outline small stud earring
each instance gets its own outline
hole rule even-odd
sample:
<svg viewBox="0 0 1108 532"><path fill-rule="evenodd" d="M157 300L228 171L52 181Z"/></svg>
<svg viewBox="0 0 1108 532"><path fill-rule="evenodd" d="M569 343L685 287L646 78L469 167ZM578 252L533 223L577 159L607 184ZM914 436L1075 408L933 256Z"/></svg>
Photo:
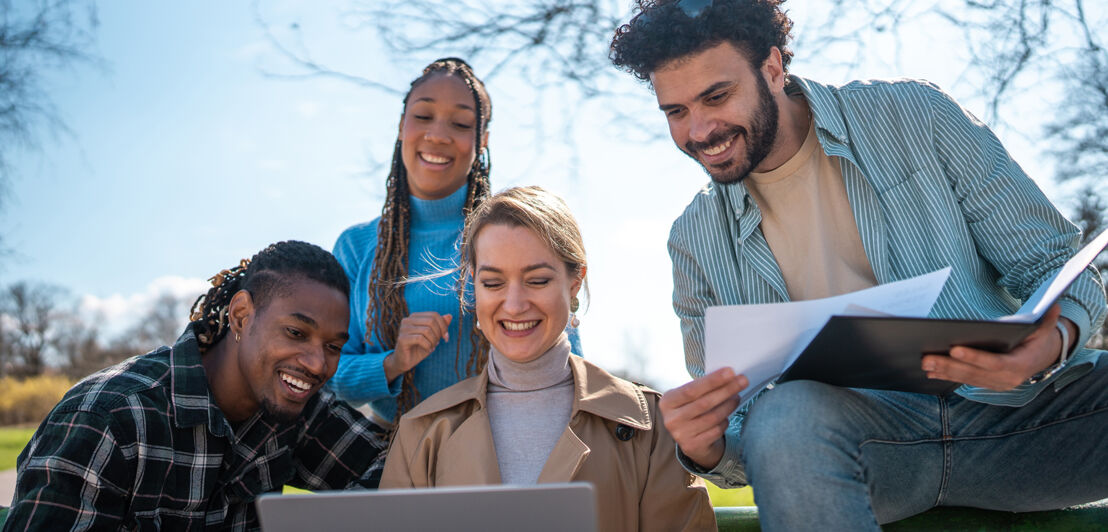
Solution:
<svg viewBox="0 0 1108 532"><path fill-rule="evenodd" d="M475 327L478 331L479 330L481 329L481 325L479 321L475 320Z"/></svg>

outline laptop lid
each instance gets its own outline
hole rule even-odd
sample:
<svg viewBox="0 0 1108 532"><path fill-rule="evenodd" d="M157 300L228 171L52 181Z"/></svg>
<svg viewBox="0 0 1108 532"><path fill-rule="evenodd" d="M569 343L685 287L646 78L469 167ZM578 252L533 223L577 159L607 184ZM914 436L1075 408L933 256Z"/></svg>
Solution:
<svg viewBox="0 0 1108 532"><path fill-rule="evenodd" d="M594 532L597 526L596 498L591 484L579 482L528 486L499 485L397 490L329 491L307 494L266 494L257 499L256 506L263 532L303 532L307 530L350 531L378 530L383 531L471 530L494 531L527 530L537 532L568 530Z"/></svg>

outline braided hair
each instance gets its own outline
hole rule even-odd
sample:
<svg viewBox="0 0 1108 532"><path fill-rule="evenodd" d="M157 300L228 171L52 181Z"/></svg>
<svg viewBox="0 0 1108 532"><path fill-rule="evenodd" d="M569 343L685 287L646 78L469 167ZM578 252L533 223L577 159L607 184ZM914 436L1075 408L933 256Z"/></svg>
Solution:
<svg viewBox="0 0 1108 532"><path fill-rule="evenodd" d="M231 299L239 290L245 290L250 294L256 308L260 310L265 307L274 296L286 295L293 281L299 279L310 279L335 289L349 297L349 281L343 269L332 254L313 244L297 241L284 241L270 245L249 259L242 259L237 266L223 270L211 278L212 288L196 300L191 308L190 324L197 338L202 354L224 338L230 328L228 312Z"/></svg>
<svg viewBox="0 0 1108 532"><path fill-rule="evenodd" d="M387 195L378 226L378 238L369 283L369 304L366 314L366 341L371 343L375 334L379 344L385 349L395 348L401 322L409 313L403 294L409 263L410 213L409 188L406 169L401 158L402 140L398 138L395 145L390 172L386 181ZM483 83L464 60L452 57L437 60L425 67L420 77L413 81L405 98L401 121L406 112L408 100L414 89L435 75L450 75L459 77L472 92L478 113L475 129L476 146L480 147L491 118L491 101ZM480 150L467 175L467 195L462 214L466 216L490 194L489 174L491 165L487 147ZM401 391L397 399L397 418L419 402L419 394L414 384L413 370L403 374ZM479 347L476 331L470 331L471 343L475 350ZM475 373L472 354L467 365L467 375ZM456 357L461 358L460 341Z"/></svg>

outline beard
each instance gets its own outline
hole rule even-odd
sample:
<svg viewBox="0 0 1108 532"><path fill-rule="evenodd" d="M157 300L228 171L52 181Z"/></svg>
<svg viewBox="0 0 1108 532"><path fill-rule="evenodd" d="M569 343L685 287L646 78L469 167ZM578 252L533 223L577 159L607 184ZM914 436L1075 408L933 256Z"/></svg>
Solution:
<svg viewBox="0 0 1108 532"><path fill-rule="evenodd" d="M730 125L718 132L713 132L705 142L687 141L683 151L702 165L705 171L713 181L722 184L736 183L741 181L768 156L774 145L778 128L779 112L765 79L755 71L758 89L758 106L752 118L749 128L736 125ZM697 159L695 154L705 149L718 145L732 138L734 143L739 140L740 135L745 146L744 158L730 160L720 165L707 165Z"/></svg>
<svg viewBox="0 0 1108 532"><path fill-rule="evenodd" d="M263 398L261 402L261 407L262 419L272 424L279 425L286 425L294 423L300 416L302 409L297 409L293 411L287 408L280 408L269 398Z"/></svg>

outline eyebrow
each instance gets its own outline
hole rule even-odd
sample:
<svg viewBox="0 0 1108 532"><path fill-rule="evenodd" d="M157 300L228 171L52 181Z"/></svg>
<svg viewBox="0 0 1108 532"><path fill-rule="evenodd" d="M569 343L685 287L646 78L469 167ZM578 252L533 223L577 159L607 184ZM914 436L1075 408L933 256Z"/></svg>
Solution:
<svg viewBox="0 0 1108 532"><path fill-rule="evenodd" d="M290 316L300 322L314 328L318 328L318 323L311 317L299 312L292 312ZM336 336L344 341L344 342L350 338L348 332L343 332Z"/></svg>
<svg viewBox="0 0 1108 532"><path fill-rule="evenodd" d="M548 263L543 262L530 265L523 268L523 272L525 273L544 268L554 270L556 269ZM487 271L489 272L503 274L503 270L492 266L484 265L478 268L478 273Z"/></svg>
<svg viewBox="0 0 1108 532"><path fill-rule="evenodd" d="M693 101L702 99L717 91L734 85L735 81L729 81L725 80L714 83L698 94ZM659 105L659 109L663 111L681 105L679 104L666 104L662 105Z"/></svg>
<svg viewBox="0 0 1108 532"><path fill-rule="evenodd" d="M468 110L476 112L473 106L464 103L456 104L456 108ZM430 97L421 97L416 100L412 103L425 102L433 103L437 101Z"/></svg>

